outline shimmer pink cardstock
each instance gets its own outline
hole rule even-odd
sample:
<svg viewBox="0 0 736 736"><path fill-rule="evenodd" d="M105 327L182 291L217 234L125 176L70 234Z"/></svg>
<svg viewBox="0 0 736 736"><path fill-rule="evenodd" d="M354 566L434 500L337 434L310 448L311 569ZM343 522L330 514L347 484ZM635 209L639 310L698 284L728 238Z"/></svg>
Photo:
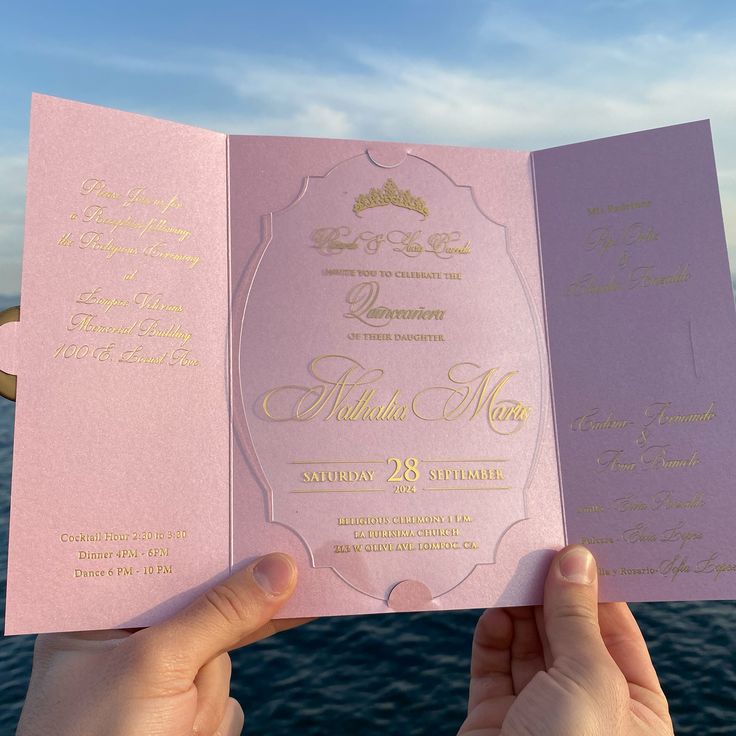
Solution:
<svg viewBox="0 0 736 736"><path fill-rule="evenodd" d="M702 126L676 126L665 146L656 130L616 145L653 172L646 193L633 188L624 169L600 184L599 198L585 190L586 170L622 156L608 141L531 153L352 141L226 135L57 98L33 95L20 326L0 332L18 379L6 625L7 633L148 625L168 615L235 568L268 551L292 553L300 567L300 586L282 616L306 616L536 604L551 551L572 540L608 546L602 595L609 599L732 597L735 577L727 573L729 537L713 517L734 510L720 476L701 474L703 505L685 505L689 479L682 467L667 475L674 511L685 519L692 570L673 576L665 539L645 544L622 521L667 523L667 509L617 511L625 491L598 475L615 428L601 426L594 444L558 438L575 414L626 410L632 426L649 390L625 407L619 398L635 384L649 386L658 378L627 363L626 380L613 387L593 352L550 351L549 344L584 341L597 325L579 323L581 312L612 320L625 343L629 327L606 292L572 295L577 266L591 247L559 224L592 217L586 208L617 203L641 201L667 179L680 145L711 140ZM693 184L705 186L712 257L693 278L719 281L719 298L708 307L722 331L733 330L733 303L726 295L727 263L708 149L694 157L707 163ZM685 312L694 296L673 279L657 290L656 310L676 302ZM721 567L707 586L692 564L716 544ZM693 386L685 380L674 416L696 414ZM700 330L693 353L719 368L734 354L711 355ZM661 476L636 472L639 494L662 492ZM712 420L717 428L730 383L717 378ZM554 177L572 162L579 167L580 193ZM696 436L711 419L691 420L688 431ZM665 190L660 203L678 202L679 189ZM602 380L577 396L586 376Z"/></svg>

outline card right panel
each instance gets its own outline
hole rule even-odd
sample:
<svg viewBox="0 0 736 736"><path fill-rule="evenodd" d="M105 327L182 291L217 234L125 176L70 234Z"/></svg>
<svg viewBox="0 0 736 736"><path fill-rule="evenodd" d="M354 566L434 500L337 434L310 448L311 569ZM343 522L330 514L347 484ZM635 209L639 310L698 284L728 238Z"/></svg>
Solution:
<svg viewBox="0 0 736 736"><path fill-rule="evenodd" d="M736 596L736 555L734 551L732 520L736 512L736 456L730 431L736 418L733 371L736 360L733 300L709 124L699 122L535 152L533 157L558 447L568 542L588 544L598 559L604 600L718 599Z"/></svg>

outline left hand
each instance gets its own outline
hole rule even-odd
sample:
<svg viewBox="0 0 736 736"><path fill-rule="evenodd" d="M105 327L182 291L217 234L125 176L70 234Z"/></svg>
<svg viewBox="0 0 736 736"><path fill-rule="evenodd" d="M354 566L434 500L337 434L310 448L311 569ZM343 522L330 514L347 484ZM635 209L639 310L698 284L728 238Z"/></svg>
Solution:
<svg viewBox="0 0 736 736"><path fill-rule="evenodd" d="M244 720L242 708L229 694L231 664L227 651L299 624L300 620L270 620L293 592L296 584L296 567L290 556L271 553L217 585L172 618L160 624L132 633L119 630L38 635L30 685L16 736L142 736L235 736L241 733Z"/></svg>

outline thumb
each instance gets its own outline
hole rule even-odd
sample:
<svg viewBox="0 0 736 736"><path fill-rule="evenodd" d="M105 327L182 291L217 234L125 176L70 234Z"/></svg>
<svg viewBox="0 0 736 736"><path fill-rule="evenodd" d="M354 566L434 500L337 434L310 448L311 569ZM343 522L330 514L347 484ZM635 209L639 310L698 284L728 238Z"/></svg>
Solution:
<svg viewBox="0 0 736 736"><path fill-rule="evenodd" d="M560 550L553 560L546 579L544 597L544 622L552 663L556 662L561 658L584 665L594 660L599 664L601 654L608 654L601 636L598 619L598 587L596 563L591 553L584 546L572 545Z"/></svg>
<svg viewBox="0 0 736 736"><path fill-rule="evenodd" d="M295 590L297 574L294 561L286 554L274 553L263 557L237 572L202 595L172 618L135 634L129 640L131 644L135 641L138 656L143 658L141 669L151 675L175 672L189 682L203 665L220 654L234 647L249 634L266 624Z"/></svg>

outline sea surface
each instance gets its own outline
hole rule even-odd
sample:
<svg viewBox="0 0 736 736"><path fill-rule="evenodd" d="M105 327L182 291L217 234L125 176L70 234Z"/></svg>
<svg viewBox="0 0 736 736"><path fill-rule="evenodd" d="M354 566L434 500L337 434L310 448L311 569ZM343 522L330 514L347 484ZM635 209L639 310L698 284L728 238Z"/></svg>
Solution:
<svg viewBox="0 0 736 736"><path fill-rule="evenodd" d="M471 639L478 611L449 612L336 618L323 619L233 653L232 693L246 710L246 733L252 736L371 736L454 735L464 716ZM634 610L644 632L670 704L678 735L695 734L701 736L736 735L736 602L635 604ZM0 638L0 736L13 735L26 690L31 666L33 636ZM0 398L0 588L0 616L4 621L9 502L13 433L14 405ZM41 447L38 462L43 462Z"/></svg>

